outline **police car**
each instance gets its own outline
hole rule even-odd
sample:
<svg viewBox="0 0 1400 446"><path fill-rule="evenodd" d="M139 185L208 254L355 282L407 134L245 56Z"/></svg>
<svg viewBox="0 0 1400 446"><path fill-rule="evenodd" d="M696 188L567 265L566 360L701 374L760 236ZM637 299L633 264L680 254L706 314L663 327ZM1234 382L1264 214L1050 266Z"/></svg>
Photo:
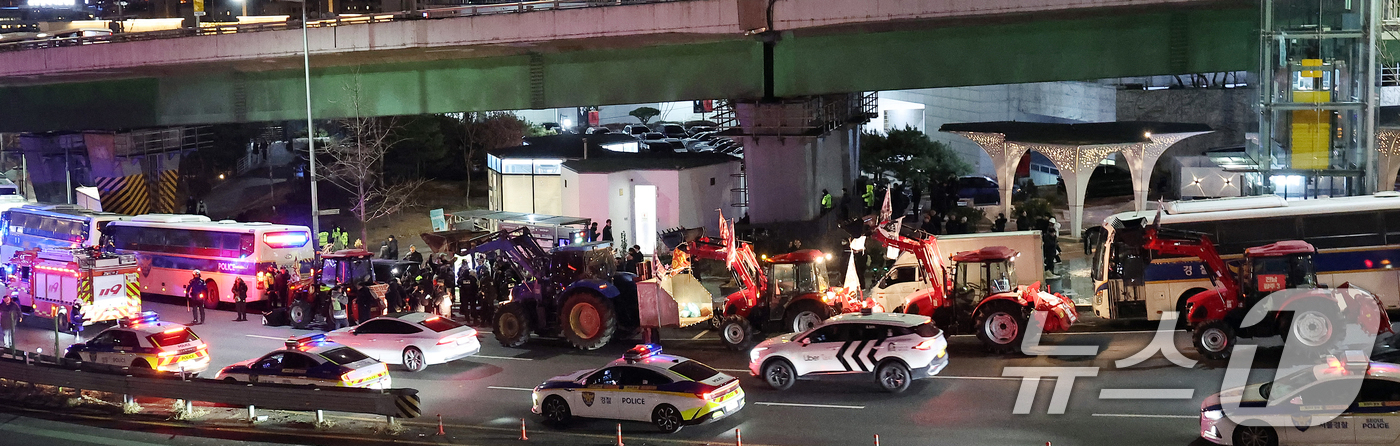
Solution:
<svg viewBox="0 0 1400 446"><path fill-rule="evenodd" d="M778 390L790 389L798 378L826 375L849 375L853 373L873 373L878 384L887 391L897 393L907 389L911 381L936 375L949 363L946 354L947 343L942 333L927 316L898 313L873 313L868 310L861 313L847 313L830 318L803 333L791 334L765 340L750 351L749 372Z"/></svg>
<svg viewBox="0 0 1400 446"><path fill-rule="evenodd" d="M727 417L744 407L745 397L737 378L717 371L701 363L683 357L661 354L660 346L649 344L637 346L625 352L624 357L596 370L585 370L553 378L534 388L532 412L543 415L546 421L557 426L566 426L572 417L601 418L651 422L664 432L676 432L685 425L703 424Z"/></svg>
<svg viewBox="0 0 1400 446"><path fill-rule="evenodd" d="M241 362L225 367L216 375L215 379L240 382L289 384L384 389L391 388L391 379L384 363L371 358L352 348L325 340L325 334L317 334L289 338L284 342L285 347L258 358Z"/></svg>
<svg viewBox="0 0 1400 446"><path fill-rule="evenodd" d="M1400 365L1370 361L1358 351L1344 354L1344 360L1328 356L1327 362L1272 381L1227 390L1207 397L1201 405L1200 430L1202 438L1216 444L1255 446L1375 443L1384 444L1400 444ZM1239 406L1228 411L1222 401L1239 398Z"/></svg>
<svg viewBox="0 0 1400 446"><path fill-rule="evenodd" d="M67 348L64 358L103 364L168 372L181 372L195 374L207 370L210 364L210 358L206 344L194 332L184 325L160 320L156 312L146 311L135 317L118 320L118 326L104 330L87 342L74 344Z"/></svg>

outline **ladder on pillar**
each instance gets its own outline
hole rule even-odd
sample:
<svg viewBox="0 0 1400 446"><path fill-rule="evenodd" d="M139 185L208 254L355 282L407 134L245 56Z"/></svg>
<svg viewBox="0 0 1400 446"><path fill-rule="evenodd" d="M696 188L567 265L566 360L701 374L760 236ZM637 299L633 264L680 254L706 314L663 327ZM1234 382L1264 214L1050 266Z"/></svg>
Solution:
<svg viewBox="0 0 1400 446"><path fill-rule="evenodd" d="M731 178L734 178L739 187L731 189L732 197L734 201L731 203L731 207L738 209L741 215L748 208L747 181L746 176L741 163L741 173L731 174Z"/></svg>

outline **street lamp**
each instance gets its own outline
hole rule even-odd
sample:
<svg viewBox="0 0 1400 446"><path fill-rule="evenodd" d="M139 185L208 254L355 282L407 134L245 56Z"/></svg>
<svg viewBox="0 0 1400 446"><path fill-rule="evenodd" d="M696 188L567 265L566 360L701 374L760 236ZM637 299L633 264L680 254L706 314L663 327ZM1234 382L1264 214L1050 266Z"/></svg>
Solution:
<svg viewBox="0 0 1400 446"><path fill-rule="evenodd" d="M303 47L304 77L306 97L309 172L311 195L312 231L312 237L316 237L319 233L319 210L316 171L316 161L314 137L314 127L312 109L310 76L309 67L309 43L307 30L308 26L306 7L307 0L291 0L301 4L301 24L303 31Z"/></svg>

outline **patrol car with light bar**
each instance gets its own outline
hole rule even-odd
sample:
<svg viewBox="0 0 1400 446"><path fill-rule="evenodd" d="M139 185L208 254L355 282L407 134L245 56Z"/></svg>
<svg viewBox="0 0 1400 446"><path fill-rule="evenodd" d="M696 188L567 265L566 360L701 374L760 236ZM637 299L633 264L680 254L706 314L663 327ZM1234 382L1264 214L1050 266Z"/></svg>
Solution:
<svg viewBox="0 0 1400 446"><path fill-rule="evenodd" d="M1327 362L1271 381L1229 389L1207 397L1200 406L1200 433L1202 438L1216 444L1259 446L1333 444L1400 444L1400 365L1371 361L1358 351L1347 351L1342 358L1327 356Z"/></svg>
<svg viewBox="0 0 1400 446"><path fill-rule="evenodd" d="M86 342L73 344L67 348L64 357L70 359L140 369L149 369L164 372L180 372L194 374L207 370L210 364L210 357L206 343L185 325L159 320L158 314L152 311L146 311L135 317L118 320L118 325L104 330Z"/></svg>
<svg viewBox="0 0 1400 446"><path fill-rule="evenodd" d="M749 372L777 390L788 390L798 379L806 377L873 374L877 384L887 391L897 393L905 391L912 381L937 375L948 363L947 342L942 333L927 316L899 313L873 313L868 309L860 313L842 314L821 322L807 331L768 339L754 347L750 352Z"/></svg>
<svg viewBox="0 0 1400 446"><path fill-rule="evenodd" d="M385 364L347 346L326 340L325 334L317 334L292 337L286 340L283 349L274 351L255 359L244 361L225 367L216 375L215 379L238 382L263 383L387 389L391 387L391 380Z"/></svg>
<svg viewBox="0 0 1400 446"><path fill-rule="evenodd" d="M717 371L699 362L682 357L662 354L660 346L648 344L636 346L624 353L623 357L595 370L584 370L553 378L534 388L532 412L542 415L548 423L561 427L567 425L573 417L614 419L650 422L666 433L676 432L684 426L712 422L731 415L745 407L745 396L737 378Z"/></svg>

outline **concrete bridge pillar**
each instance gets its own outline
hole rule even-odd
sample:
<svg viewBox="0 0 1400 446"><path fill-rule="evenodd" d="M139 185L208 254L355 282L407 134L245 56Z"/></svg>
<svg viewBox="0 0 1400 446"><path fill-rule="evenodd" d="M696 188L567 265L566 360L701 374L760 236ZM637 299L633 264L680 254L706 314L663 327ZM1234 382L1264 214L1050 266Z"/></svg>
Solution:
<svg viewBox="0 0 1400 446"><path fill-rule="evenodd" d="M836 97L819 97L771 102L743 102L732 104L743 142L750 223L768 223L812 220L819 216L822 191L827 189L839 203L842 187L850 187L859 170L857 163L861 120L856 121L838 116L851 105L844 100L855 94Z"/></svg>

